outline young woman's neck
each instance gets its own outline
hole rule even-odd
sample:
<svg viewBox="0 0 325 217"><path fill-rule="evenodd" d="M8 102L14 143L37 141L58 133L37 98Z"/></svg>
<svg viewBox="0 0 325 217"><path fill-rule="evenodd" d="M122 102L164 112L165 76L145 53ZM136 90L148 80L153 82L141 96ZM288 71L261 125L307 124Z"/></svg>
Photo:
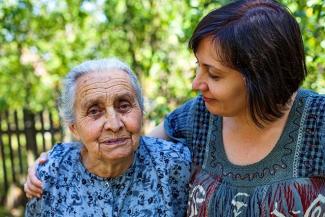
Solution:
<svg viewBox="0 0 325 217"><path fill-rule="evenodd" d="M292 105L293 100L291 100L286 109L282 117L272 122L265 124L263 128L258 127L250 117L246 114L240 116L232 117L223 117L223 126L222 131L224 147L228 160L232 163L236 165L248 165L256 163L265 158L273 149L276 145L282 134L285 128L286 124Z"/></svg>
<svg viewBox="0 0 325 217"><path fill-rule="evenodd" d="M249 131L262 132L263 130L267 130L268 128L273 127L279 125L285 124L294 101L297 94L296 92L295 92L290 99L287 104L286 107L283 111L283 115L279 118L272 122L260 122L263 123L263 127L259 127L254 121L251 116L248 109L239 114L239 115L231 117L223 117L223 122L227 122L231 126L236 127L240 129Z"/></svg>

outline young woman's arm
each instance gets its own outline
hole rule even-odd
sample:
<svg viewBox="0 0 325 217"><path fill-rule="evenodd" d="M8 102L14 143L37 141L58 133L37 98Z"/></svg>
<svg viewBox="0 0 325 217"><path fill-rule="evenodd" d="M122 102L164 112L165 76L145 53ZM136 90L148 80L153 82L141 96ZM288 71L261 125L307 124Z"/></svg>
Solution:
<svg viewBox="0 0 325 217"><path fill-rule="evenodd" d="M160 124L153 128L154 129L150 132L149 132L147 136L159 138L163 139L168 140L168 137L166 133L165 132L164 127L164 123L163 120Z"/></svg>
<svg viewBox="0 0 325 217"><path fill-rule="evenodd" d="M42 164L46 162L48 160L48 156L46 152L43 152L39 157L28 169L28 175L26 181L24 185L24 190L26 194L27 198L37 197L40 198L42 193L42 183L36 176L36 169L38 164Z"/></svg>

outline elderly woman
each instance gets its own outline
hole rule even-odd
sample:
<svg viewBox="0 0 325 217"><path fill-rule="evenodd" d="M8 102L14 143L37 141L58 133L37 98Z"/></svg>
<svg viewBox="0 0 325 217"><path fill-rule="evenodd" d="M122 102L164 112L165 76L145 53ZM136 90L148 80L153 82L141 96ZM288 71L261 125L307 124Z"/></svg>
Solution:
<svg viewBox="0 0 325 217"><path fill-rule="evenodd" d="M38 167L37 172L39 178L44 181L43 194L40 199L33 198L27 203L26 216L184 216L186 208L188 183L190 166L190 154L188 149L179 143L173 143L158 139L140 136L143 114L143 100L137 78L125 64L116 59L105 59L86 62L74 68L66 77L60 102L60 111L71 132L79 142L75 142L55 145L49 154L49 158L47 163Z"/></svg>

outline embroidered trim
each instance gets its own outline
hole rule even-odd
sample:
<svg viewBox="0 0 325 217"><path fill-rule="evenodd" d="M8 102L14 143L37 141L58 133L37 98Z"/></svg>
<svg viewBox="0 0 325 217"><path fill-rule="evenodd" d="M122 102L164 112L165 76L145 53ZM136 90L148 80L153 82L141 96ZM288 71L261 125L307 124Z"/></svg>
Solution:
<svg viewBox="0 0 325 217"><path fill-rule="evenodd" d="M307 111L309 107L311 102L311 97L307 98L300 123L300 126L298 134L297 142L296 147L293 164L293 177L297 177L298 169L298 161L301 149L301 147L303 139L303 132L305 131L305 127L304 123L306 119L307 113Z"/></svg>

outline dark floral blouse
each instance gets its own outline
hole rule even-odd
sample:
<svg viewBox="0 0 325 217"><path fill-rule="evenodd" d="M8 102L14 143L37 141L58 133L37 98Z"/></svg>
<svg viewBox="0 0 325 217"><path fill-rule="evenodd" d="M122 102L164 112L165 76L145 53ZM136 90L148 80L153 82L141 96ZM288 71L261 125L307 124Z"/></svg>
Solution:
<svg viewBox="0 0 325 217"><path fill-rule="evenodd" d="M185 216L188 196L188 182L190 174L190 168L191 156L187 147L180 143L173 143L154 138L142 137L132 166L122 175L116 178L107 179L99 177L89 172L82 164L80 158L81 143L74 143L58 144L53 147L49 154L49 159L46 164L38 167L37 171L38 177L43 181L43 194L40 199L34 198L29 201L26 208L25 216L94 216L109 217L132 216L136 217L145 216Z"/></svg>
<svg viewBox="0 0 325 217"><path fill-rule="evenodd" d="M196 169L190 182L189 202L187 216L197 216L226 217L230 216L243 217L261 217L276 216L280 217L295 216L299 217L320 216L325 216L325 96L317 94L307 90L299 89L289 115L287 122L280 137L272 151L262 160L253 164L241 166L233 164L228 160L225 150L222 135L222 117L211 114L207 109L201 95L183 105L171 113L165 120L165 130L169 137L175 141L181 141L188 145L193 154L192 165Z"/></svg>

